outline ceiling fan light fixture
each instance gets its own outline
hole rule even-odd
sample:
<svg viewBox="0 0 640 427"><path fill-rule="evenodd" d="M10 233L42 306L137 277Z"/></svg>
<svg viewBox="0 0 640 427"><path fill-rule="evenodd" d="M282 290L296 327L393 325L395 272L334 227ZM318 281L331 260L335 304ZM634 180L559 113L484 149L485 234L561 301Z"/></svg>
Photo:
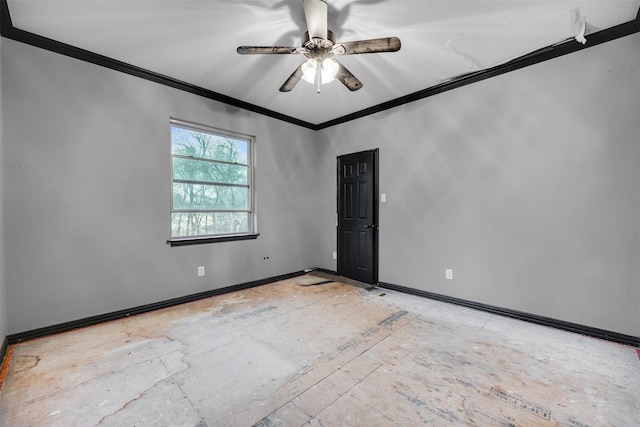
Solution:
<svg viewBox="0 0 640 427"><path fill-rule="evenodd" d="M339 64L334 60L330 58L326 58L321 62L314 58L310 58L302 64L302 79L311 84L316 84L316 77L319 69L320 75L320 84L327 84L334 80L339 68Z"/></svg>
<svg viewBox="0 0 640 427"><path fill-rule="evenodd" d="M315 84L316 71L318 63L315 58L310 58L302 64L302 79L307 82L311 84Z"/></svg>
<svg viewBox="0 0 640 427"><path fill-rule="evenodd" d="M322 63L321 70L322 84L328 83L334 80L338 72L339 68L339 64L334 60L330 58L325 58Z"/></svg>

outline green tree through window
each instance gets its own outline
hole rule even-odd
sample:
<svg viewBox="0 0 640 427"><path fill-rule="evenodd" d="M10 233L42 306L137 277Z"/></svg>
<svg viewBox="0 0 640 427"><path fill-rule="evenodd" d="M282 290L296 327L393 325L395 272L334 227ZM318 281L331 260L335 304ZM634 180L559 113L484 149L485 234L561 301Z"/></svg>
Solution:
<svg viewBox="0 0 640 427"><path fill-rule="evenodd" d="M171 229L171 238L244 234L253 233L253 222L251 164L252 138L176 121L171 121L172 192Z"/></svg>

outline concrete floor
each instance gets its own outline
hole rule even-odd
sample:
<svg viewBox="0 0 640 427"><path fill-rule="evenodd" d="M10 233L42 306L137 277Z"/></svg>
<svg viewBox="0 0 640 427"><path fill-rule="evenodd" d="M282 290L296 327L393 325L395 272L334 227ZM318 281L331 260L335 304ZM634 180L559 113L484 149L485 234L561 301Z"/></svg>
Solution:
<svg viewBox="0 0 640 427"><path fill-rule="evenodd" d="M465 308L382 289L370 290L334 282L310 274L239 292L232 293L16 345L0 397L0 425L5 426L303 426L385 426L446 425L513 426L640 426L640 365L635 349Z"/></svg>

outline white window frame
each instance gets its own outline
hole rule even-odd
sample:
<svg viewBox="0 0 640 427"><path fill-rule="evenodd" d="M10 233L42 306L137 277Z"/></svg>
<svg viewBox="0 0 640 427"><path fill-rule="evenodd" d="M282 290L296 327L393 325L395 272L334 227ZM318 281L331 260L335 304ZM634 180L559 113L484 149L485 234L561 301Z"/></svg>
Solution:
<svg viewBox="0 0 640 427"><path fill-rule="evenodd" d="M169 233L170 237L167 242L172 246L178 246L207 243L253 239L258 238L257 227L255 185L255 136L226 130L173 118L171 118L169 130L175 127L218 136L230 138L247 142L247 184L249 193L248 200L248 208L244 210L198 210L193 212L248 212L248 230L236 233L212 234L189 236L173 236L172 219L174 213L189 212L182 209L174 209L173 182L182 180L174 180L173 166L175 157L183 158L183 156L173 153L171 137L171 132L169 139L170 161L170 200ZM203 180L202 184L213 184ZM202 159L208 161L213 161L209 159ZM221 161L218 163L226 163Z"/></svg>

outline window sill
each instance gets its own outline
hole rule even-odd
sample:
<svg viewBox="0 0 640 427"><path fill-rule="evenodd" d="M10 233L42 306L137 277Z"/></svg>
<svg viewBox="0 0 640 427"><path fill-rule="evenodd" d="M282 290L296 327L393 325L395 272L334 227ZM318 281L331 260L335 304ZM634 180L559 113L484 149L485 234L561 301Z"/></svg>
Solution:
<svg viewBox="0 0 640 427"><path fill-rule="evenodd" d="M199 237L193 238L171 239L166 242L168 244L172 247L179 246L200 245L199 244L217 243L234 241L249 240L257 239L260 234L244 234L242 235L223 236L217 237Z"/></svg>

